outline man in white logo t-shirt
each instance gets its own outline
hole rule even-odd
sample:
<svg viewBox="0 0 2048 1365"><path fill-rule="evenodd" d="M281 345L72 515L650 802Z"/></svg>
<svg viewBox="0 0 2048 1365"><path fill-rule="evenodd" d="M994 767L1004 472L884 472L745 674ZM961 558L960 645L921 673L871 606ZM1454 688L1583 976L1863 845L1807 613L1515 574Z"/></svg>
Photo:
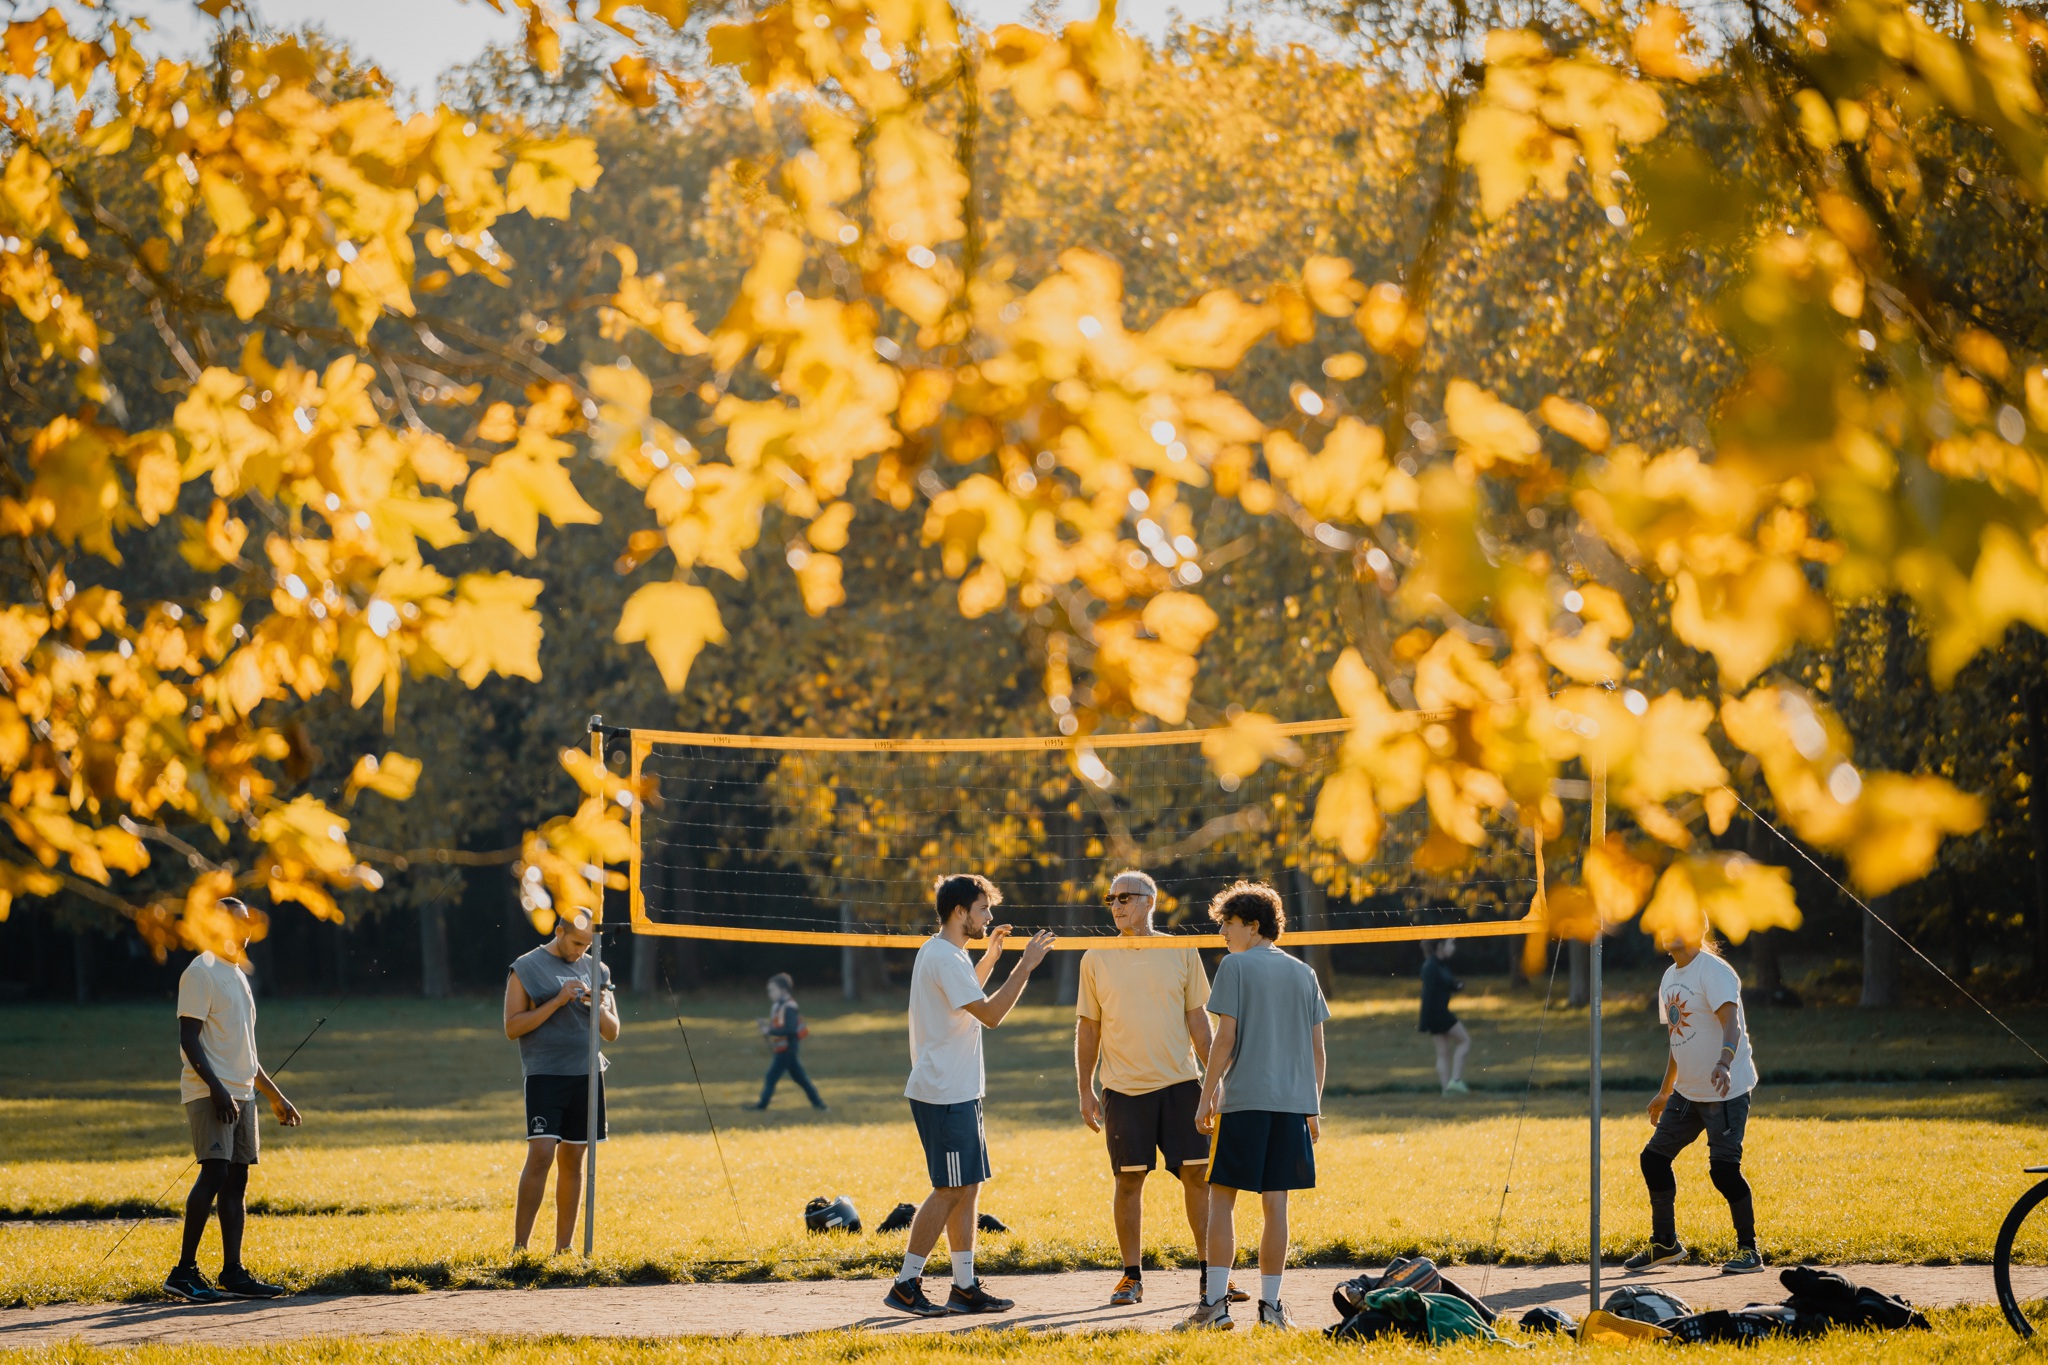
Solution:
<svg viewBox="0 0 2048 1365"><path fill-rule="evenodd" d="M1700 944L1667 932L1659 935L1658 947L1674 959L1659 986L1659 1016L1668 1031L1669 1056L1663 1081L1647 1108L1656 1130L1639 1157L1652 1208L1652 1246L1625 1262L1627 1269L1640 1270L1687 1260L1689 1253L1676 1236L1674 1158L1703 1134L1707 1138L1710 1177L1729 1205L1738 1244L1736 1255L1722 1266L1724 1273L1753 1273L1764 1266L1757 1248L1751 1190L1740 1168L1751 1093L1757 1082L1737 972L1722 958Z"/></svg>
<svg viewBox="0 0 2048 1365"><path fill-rule="evenodd" d="M1035 933L1002 987L992 997L984 994L1010 928L989 925L1002 895L986 878L970 874L943 878L934 889L939 930L917 952L910 992L909 1033L912 1069L905 1091L924 1151L933 1188L912 1220L903 1266L885 1298L886 1306L918 1316L1002 1312L1015 1304L987 1293L974 1274L973 1259L979 1185L991 1176L981 1106L985 1090L981 1030L999 1026L1017 1002L1031 974L1053 945L1050 931ZM955 1274L946 1304L933 1304L923 1292L920 1276L942 1230L947 1237ZM988 945L978 965L969 957L965 944L986 935Z"/></svg>

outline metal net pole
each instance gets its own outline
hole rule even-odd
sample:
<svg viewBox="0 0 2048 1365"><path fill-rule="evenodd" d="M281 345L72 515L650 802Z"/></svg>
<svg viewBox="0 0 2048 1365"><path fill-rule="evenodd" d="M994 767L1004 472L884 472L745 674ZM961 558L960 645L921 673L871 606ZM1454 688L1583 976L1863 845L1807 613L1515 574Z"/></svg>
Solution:
<svg viewBox="0 0 2048 1365"><path fill-rule="evenodd" d="M600 1033L603 1000L602 925L602 904L604 892L601 867L597 905L592 921L592 945L588 954L590 1017L587 1059L588 1064L584 1227L583 1256L587 1261L594 1252L598 1140L600 1133L601 1058ZM602 768L604 762L604 739L600 717L593 716L590 723L591 755Z"/></svg>
<svg viewBox="0 0 2048 1365"><path fill-rule="evenodd" d="M1590 946L1590 1066L1589 1309L1599 1309L1601 1293L1602 1027L1602 958L1604 927L1596 917L1596 931ZM1591 775L1591 845L1599 846L1606 838L1606 776L1603 765L1596 764Z"/></svg>

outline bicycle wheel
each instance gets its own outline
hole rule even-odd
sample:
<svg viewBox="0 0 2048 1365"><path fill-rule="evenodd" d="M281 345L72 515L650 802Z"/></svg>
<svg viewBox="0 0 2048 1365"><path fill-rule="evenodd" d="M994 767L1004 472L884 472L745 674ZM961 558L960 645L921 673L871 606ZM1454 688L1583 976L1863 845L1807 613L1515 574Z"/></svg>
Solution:
<svg viewBox="0 0 2048 1365"><path fill-rule="evenodd" d="M2043 1180L2024 1193L2010 1210L1998 1234L1993 1261L1994 1282L1998 1300L2009 1324L2023 1339L2048 1330L2048 1211L2040 1208L2048 1198L2048 1180ZM2035 1174L2045 1168L2029 1168Z"/></svg>

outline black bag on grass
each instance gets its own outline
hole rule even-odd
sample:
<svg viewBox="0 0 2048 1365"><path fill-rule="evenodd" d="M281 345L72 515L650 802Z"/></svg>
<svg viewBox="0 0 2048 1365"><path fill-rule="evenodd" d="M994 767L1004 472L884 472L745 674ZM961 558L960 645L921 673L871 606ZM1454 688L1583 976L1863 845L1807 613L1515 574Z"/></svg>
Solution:
<svg viewBox="0 0 2048 1365"><path fill-rule="evenodd" d="M1576 1338L1580 1324L1567 1313L1549 1307L1539 1306L1528 1310L1519 1321L1524 1330L1535 1332L1557 1333Z"/></svg>
<svg viewBox="0 0 2048 1365"><path fill-rule="evenodd" d="M910 1227L916 1212L916 1206L909 1203L898 1203L878 1227L877 1232L888 1233L903 1231Z"/></svg>
<svg viewBox="0 0 2048 1365"><path fill-rule="evenodd" d="M1753 1304L1738 1310L1712 1310L1692 1315L1664 1324L1675 1343L1724 1343L1747 1344L1775 1337L1814 1335L1817 1329L1813 1323L1804 1319L1789 1305L1767 1305Z"/></svg>
<svg viewBox="0 0 2048 1365"><path fill-rule="evenodd" d="M1613 1291L1603 1306L1605 1311L1619 1317L1663 1327L1693 1314L1692 1308L1676 1295L1664 1290L1645 1286L1623 1286Z"/></svg>
<svg viewBox="0 0 2048 1365"><path fill-rule="evenodd" d="M1814 1267L1788 1267L1780 1273L1780 1280L1791 1296L1786 1303L1801 1315L1831 1325L1851 1327L1876 1327L1888 1330L1930 1329L1929 1321L1907 1301L1866 1286L1859 1286L1838 1273Z"/></svg>

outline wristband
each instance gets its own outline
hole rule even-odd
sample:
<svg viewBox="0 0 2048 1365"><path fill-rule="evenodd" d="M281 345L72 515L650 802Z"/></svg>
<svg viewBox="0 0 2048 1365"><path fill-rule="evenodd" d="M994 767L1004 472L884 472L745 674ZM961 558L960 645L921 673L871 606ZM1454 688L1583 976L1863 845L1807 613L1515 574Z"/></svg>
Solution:
<svg viewBox="0 0 2048 1365"><path fill-rule="evenodd" d="M1727 1060L1732 1061L1737 1054L1737 1050L1724 1044L1721 1051L1726 1054Z"/></svg>

